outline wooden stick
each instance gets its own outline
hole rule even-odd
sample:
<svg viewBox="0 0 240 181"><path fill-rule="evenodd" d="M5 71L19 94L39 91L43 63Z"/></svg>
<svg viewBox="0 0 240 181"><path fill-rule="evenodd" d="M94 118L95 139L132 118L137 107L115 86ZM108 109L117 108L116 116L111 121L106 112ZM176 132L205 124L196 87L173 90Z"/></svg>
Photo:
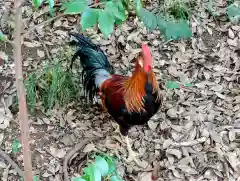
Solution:
<svg viewBox="0 0 240 181"><path fill-rule="evenodd" d="M22 62L21 45L21 37L22 15L22 10L21 5L22 5L24 1L22 0L15 0L14 4L15 8L15 21L14 44L14 60L15 64L16 82L17 93L18 97L19 107L19 113L21 132L21 139L23 147L23 153L24 173L25 181L33 181L32 170L31 154L29 146L29 125L27 108L26 101L26 95L24 86L23 81Z"/></svg>

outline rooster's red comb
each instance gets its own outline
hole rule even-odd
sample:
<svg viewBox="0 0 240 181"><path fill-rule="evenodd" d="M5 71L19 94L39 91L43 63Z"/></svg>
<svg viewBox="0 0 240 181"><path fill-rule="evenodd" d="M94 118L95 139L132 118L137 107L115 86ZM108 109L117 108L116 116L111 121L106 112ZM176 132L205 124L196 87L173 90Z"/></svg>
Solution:
<svg viewBox="0 0 240 181"><path fill-rule="evenodd" d="M144 62L144 68L147 73L151 68L152 66L152 57L150 49L148 45L144 43L142 43L142 51Z"/></svg>

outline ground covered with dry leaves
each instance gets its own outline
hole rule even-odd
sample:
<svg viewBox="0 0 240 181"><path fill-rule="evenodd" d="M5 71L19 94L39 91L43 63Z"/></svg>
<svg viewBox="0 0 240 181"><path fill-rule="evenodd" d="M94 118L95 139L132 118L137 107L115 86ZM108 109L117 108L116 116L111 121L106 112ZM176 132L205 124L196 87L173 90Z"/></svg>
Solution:
<svg viewBox="0 0 240 181"><path fill-rule="evenodd" d="M135 46L142 42L146 42L151 46L154 62L154 70L164 89L164 103L161 109L146 126L136 126L131 129L129 135L133 144L133 149L140 153L141 167L125 163L127 155L126 145L121 140L118 134L113 133L114 128L111 123L111 117L98 106L85 106L83 101L73 102L65 107L52 110L50 118L43 115L38 115L30 118L31 143L34 174L40 176L42 180L58 181L63 180L63 159L67 152L86 138L96 138L96 140L89 142L83 150L72 157L68 171L72 176L81 174L81 168L88 159L88 154L98 151L119 157L118 170L126 181L131 180L146 181L151 180L152 172L156 172L159 180L217 180L240 180L240 172L240 61L240 26L233 25L227 21L212 18L204 9L204 3L198 3L195 14L201 18L192 17L192 23L193 37L189 40L165 42L159 31L149 32L136 18L131 18L121 26L117 27L113 35L107 40L95 29L88 30L85 34L90 35L92 40L101 46L119 74L131 74L134 64L133 59L140 50ZM68 31L79 31L78 18L73 16L67 17L63 16L52 23L39 26L34 32L27 35L23 44L24 71L34 71L41 68L47 59L58 56L60 51L64 53L74 48L68 47ZM1 43L0 48L0 147L7 153L22 167L22 153L12 153L12 144L14 139L20 139L20 134L18 117L11 112L9 107L13 103L14 83L14 66L12 58L12 48L9 44ZM28 6L24 6L24 32L49 18L44 9L35 12ZM7 162L0 158L0 174L3 180L17 180L16 172L9 166ZM191 82L195 86L178 89L167 89L165 85L167 81ZM10 2L0 2L1 6L7 9L12 6ZM5 23L1 20L1 26L6 27ZM7 14L2 7L1 14ZM8 61L3 62L4 57L8 57Z"/></svg>

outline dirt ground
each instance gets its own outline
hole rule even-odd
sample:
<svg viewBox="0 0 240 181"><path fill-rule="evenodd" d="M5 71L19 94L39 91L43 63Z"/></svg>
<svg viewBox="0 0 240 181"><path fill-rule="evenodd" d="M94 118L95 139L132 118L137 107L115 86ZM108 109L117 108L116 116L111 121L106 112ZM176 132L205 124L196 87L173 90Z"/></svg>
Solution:
<svg viewBox="0 0 240 181"><path fill-rule="evenodd" d="M165 42L159 31L150 32L136 19L132 18L116 29L109 39L104 39L102 34L95 29L88 30L85 34L90 35L92 40L101 46L118 74L130 75L134 66L134 58L139 51L135 45L146 41L151 47L153 58L154 68L159 82L163 85L164 99L163 108L150 120L147 126L134 126L129 133L134 150L139 152L142 167L133 164L127 164L125 160L127 156L126 144L122 142L118 134L113 133L112 119L108 114L103 112L99 105L86 106L83 101L76 101L62 108L52 110L50 118L38 113L35 117L29 116L31 137L30 142L32 152L33 168L34 174L40 176L41 180L58 181L63 180L63 159L67 152L72 149L78 143L89 138L97 139L88 143L82 152L74 155L69 166L69 175L74 176L81 174L81 167L88 159L87 155L97 151L104 152L119 158L118 167L119 172L126 181L136 180L141 181L151 180L152 171L158 167L158 180L172 180L176 181L187 180L240 181L240 80L239 63L240 53L240 26L234 25L227 21L221 21L210 16L204 11L203 6L199 4L196 11L200 17L200 21L192 17L192 25L193 37L189 40ZM42 67L46 59L56 57L59 52L65 52L69 42L68 31L79 31L77 16L67 17L63 16L52 23L36 29L36 33L30 33L24 40L22 51L24 71L34 71ZM14 65L12 55L12 47L0 41L0 146L22 169L22 153L12 153L12 146L13 140L20 139L19 121L16 113L10 111L14 96L15 89L14 82ZM31 7L27 6L24 9L24 32L49 18L45 8L36 12L32 11ZM0 178L5 181L18 179L17 173L0 156ZM168 89L164 86L167 81L191 82L194 86L177 89ZM10 0L1 6L7 8L12 6ZM8 26L0 28L7 31L12 31ZM4 15L5 10L1 9L0 13Z"/></svg>

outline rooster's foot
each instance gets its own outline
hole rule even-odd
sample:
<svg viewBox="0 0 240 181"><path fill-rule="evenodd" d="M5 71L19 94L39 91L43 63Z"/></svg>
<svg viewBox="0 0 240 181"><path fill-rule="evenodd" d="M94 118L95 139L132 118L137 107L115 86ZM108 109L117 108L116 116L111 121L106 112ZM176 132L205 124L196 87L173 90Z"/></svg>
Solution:
<svg viewBox="0 0 240 181"><path fill-rule="evenodd" d="M120 134L120 126L116 123L112 122L112 126L116 129L113 131L113 135L115 133Z"/></svg>
<svg viewBox="0 0 240 181"><path fill-rule="evenodd" d="M133 151L130 144L128 137L127 136L125 137L128 151L128 159L125 161L129 163L133 161L138 165L140 165L139 160L138 162L137 158L139 155L139 154Z"/></svg>

